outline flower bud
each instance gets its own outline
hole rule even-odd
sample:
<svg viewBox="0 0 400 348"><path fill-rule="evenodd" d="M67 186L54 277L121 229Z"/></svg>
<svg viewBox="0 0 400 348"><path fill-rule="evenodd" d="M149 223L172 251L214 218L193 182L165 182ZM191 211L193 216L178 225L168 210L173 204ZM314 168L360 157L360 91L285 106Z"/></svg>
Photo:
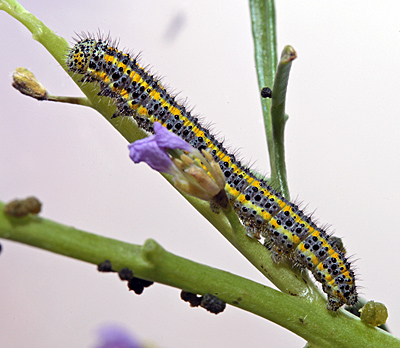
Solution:
<svg viewBox="0 0 400 348"><path fill-rule="evenodd" d="M25 68L19 67L14 71L12 76L13 80L12 86L22 93L38 100L47 100L47 91L45 87L38 81L32 72Z"/></svg>
<svg viewBox="0 0 400 348"><path fill-rule="evenodd" d="M154 125L155 134L147 138L137 141L129 146L130 154L131 159L136 163L145 162L152 168L158 171L172 175L175 186L184 192L190 195L206 201L210 201L224 190L225 186L225 179L222 171L211 155L205 149L201 153L175 134L169 131L159 123L157 121ZM185 151L185 153L179 150Z"/></svg>

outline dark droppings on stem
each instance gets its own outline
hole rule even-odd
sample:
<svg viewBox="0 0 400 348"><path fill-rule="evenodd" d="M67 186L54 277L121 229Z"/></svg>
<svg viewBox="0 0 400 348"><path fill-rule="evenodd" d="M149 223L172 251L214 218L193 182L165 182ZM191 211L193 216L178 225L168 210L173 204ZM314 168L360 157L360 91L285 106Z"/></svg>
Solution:
<svg viewBox="0 0 400 348"><path fill-rule="evenodd" d="M121 271L118 272L118 274L121 280L126 280L128 281L132 279L133 277L133 271L128 268L122 268Z"/></svg>
<svg viewBox="0 0 400 348"><path fill-rule="evenodd" d="M154 283L154 282L134 277L134 274L132 270L124 266L118 273L119 277L123 281L128 281L128 288L133 291L137 294L141 294L143 292L144 288L148 287ZM118 272L112 269L112 264L109 260L105 260L105 261L99 264L97 268L99 272Z"/></svg>
<svg viewBox="0 0 400 348"><path fill-rule="evenodd" d="M201 303L201 307L205 308L208 311L212 313L217 314L223 312L226 307L226 303L220 299L216 296L209 294L207 294L203 296Z"/></svg>
<svg viewBox="0 0 400 348"><path fill-rule="evenodd" d="M261 97L264 98L272 98L272 90L268 87L264 87L263 89L262 87L261 93Z"/></svg>
<svg viewBox="0 0 400 348"><path fill-rule="evenodd" d="M134 277L128 281L128 288L133 291L137 294L139 295L140 294L143 292L144 288L151 286L154 282Z"/></svg>
<svg viewBox="0 0 400 348"><path fill-rule="evenodd" d="M191 307L196 307L200 306L212 313L217 314L223 312L226 306L226 303L220 299L216 295L207 294L203 296L199 296L193 293L182 291L181 294L181 299L187 302L189 302Z"/></svg>
<svg viewBox="0 0 400 348"><path fill-rule="evenodd" d="M116 271L112 270L112 265L110 261L109 260L105 260L105 261L99 264L98 264L97 268L99 272L114 272Z"/></svg>
<svg viewBox="0 0 400 348"><path fill-rule="evenodd" d="M200 306L202 298L202 297L197 295L193 293L187 292L182 290L180 295L182 300L189 303L191 307L196 307Z"/></svg>

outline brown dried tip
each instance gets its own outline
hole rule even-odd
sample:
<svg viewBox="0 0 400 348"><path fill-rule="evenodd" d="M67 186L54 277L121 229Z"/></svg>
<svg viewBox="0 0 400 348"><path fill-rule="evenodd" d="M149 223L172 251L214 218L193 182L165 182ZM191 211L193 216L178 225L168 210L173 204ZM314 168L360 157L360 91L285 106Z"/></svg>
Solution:
<svg viewBox="0 0 400 348"><path fill-rule="evenodd" d="M4 213L10 216L18 217L22 217L27 215L29 214L33 214L37 215L41 210L42 203L36 198L34 197L29 197L23 200L14 200L8 203L4 208Z"/></svg>
<svg viewBox="0 0 400 348"><path fill-rule="evenodd" d="M12 76L13 80L12 86L23 94L34 98L38 100L47 100L47 91L45 87L38 81L32 72L25 68L19 67L14 71Z"/></svg>

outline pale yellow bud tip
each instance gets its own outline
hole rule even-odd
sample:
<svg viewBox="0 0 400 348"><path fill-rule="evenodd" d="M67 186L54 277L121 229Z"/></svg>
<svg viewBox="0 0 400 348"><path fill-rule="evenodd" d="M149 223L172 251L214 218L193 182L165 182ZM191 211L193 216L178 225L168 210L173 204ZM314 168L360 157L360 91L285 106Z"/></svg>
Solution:
<svg viewBox="0 0 400 348"><path fill-rule="evenodd" d="M201 151L203 155L209 163L212 169L213 173L213 177L216 182L216 183L222 190L225 186L226 182L225 177L218 163L214 161L214 160L210 153L204 150Z"/></svg>
<svg viewBox="0 0 400 348"><path fill-rule="evenodd" d="M12 86L22 93L29 96L39 100L47 100L47 91L45 87L38 81L32 72L25 68L19 67L13 73L13 81Z"/></svg>
<svg viewBox="0 0 400 348"><path fill-rule="evenodd" d="M212 200L225 188L225 179L219 166L208 152L203 151L203 154L196 150L187 155L185 154L181 155L179 159L172 159L177 169L179 169L174 176L174 182L177 187L189 195L208 201Z"/></svg>

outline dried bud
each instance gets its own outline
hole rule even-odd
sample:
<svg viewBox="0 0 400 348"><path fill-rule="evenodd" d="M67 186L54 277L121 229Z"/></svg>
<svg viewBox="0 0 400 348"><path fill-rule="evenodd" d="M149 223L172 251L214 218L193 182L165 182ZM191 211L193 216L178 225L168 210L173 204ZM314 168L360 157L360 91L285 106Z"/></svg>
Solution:
<svg viewBox="0 0 400 348"><path fill-rule="evenodd" d="M25 68L19 67L14 71L13 76L13 81L12 86L23 94L27 95L34 98L38 100L47 100L47 91L45 87L38 81L32 72Z"/></svg>
<svg viewBox="0 0 400 348"><path fill-rule="evenodd" d="M36 198L34 197L29 197L23 200L14 200L10 202L4 207L4 211L6 215L17 217L22 217L31 214L38 215L41 210L42 203Z"/></svg>

